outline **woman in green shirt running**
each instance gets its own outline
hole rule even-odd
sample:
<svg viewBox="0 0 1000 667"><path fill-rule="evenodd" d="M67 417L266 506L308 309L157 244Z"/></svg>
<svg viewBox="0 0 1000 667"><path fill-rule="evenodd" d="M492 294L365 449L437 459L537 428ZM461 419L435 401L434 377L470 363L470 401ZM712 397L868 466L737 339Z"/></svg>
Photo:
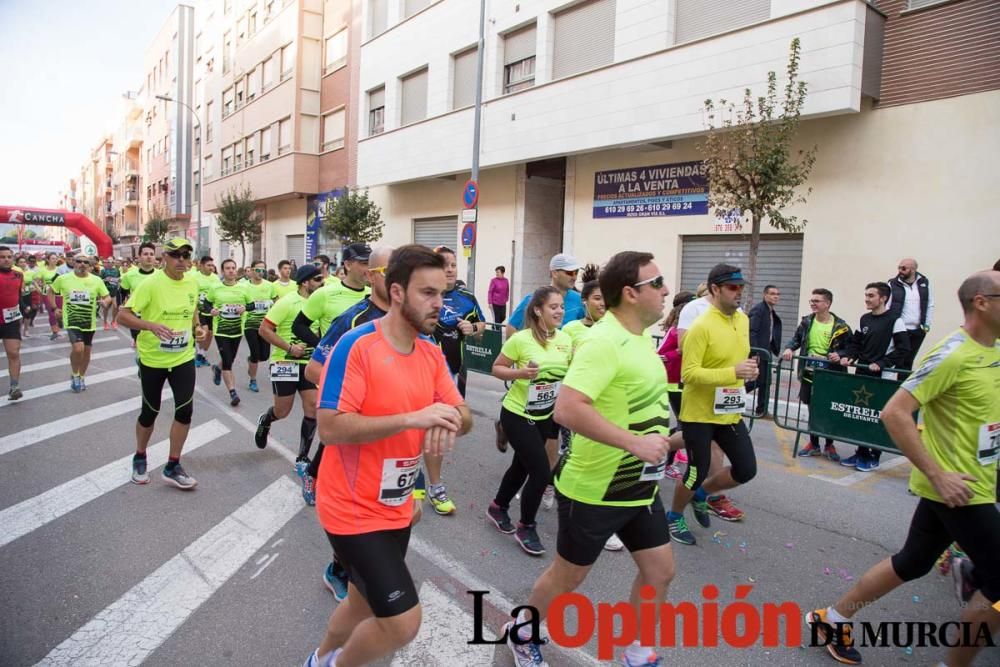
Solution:
<svg viewBox="0 0 1000 667"><path fill-rule="evenodd" d="M547 441L554 441L559 431L552 417L561 381L567 372L572 355L573 342L569 335L560 329L564 313L563 297L555 287L547 286L535 291L525 310L526 328L510 336L493 365L493 376L513 384L502 402L500 420L514 453L513 460L503 477L494 499L487 511L487 517L503 534L513 533L523 550L532 555L542 555L546 550L538 538L535 519L544 492L551 479L552 466L547 450ZM520 503L521 520L515 529L508 514L510 502L523 485Z"/></svg>
<svg viewBox="0 0 1000 667"><path fill-rule="evenodd" d="M213 366L213 381L217 386L224 380L230 395L230 404L235 407L241 401L235 389L235 382L232 369L244 331L247 305L252 302L246 285L238 282L236 276L236 262L230 258L222 262L223 277L222 282L211 289L206 295L205 306L213 317L213 335L220 353L221 366Z"/></svg>

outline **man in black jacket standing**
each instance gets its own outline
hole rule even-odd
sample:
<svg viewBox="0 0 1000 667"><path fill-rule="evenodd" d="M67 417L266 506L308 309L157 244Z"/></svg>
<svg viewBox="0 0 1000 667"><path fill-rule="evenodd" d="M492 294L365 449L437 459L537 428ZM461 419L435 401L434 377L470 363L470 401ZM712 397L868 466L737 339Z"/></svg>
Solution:
<svg viewBox="0 0 1000 667"><path fill-rule="evenodd" d="M768 285L764 288L763 300L752 307L748 314L749 320L750 342L751 347L766 349L773 355L779 354L781 350L782 332L782 322L775 309L780 298L780 290L774 285Z"/></svg>
<svg viewBox="0 0 1000 667"><path fill-rule="evenodd" d="M898 275L888 281L892 294L886 306L897 318L901 318L906 328L909 341L909 349L906 355L901 358L897 367L905 369L912 369L917 353L930 327L934 309L934 302L927 277L917 271L917 263L915 259L907 258L900 261L898 267Z"/></svg>

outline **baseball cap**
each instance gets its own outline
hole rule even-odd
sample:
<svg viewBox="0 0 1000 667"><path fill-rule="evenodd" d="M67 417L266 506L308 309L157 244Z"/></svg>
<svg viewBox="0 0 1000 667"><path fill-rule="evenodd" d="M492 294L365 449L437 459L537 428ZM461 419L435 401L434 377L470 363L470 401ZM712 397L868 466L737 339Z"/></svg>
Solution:
<svg viewBox="0 0 1000 667"><path fill-rule="evenodd" d="M741 269L732 265L722 264L718 264L711 269L708 278L708 283L716 285L727 284L744 285L745 283Z"/></svg>
<svg viewBox="0 0 1000 667"><path fill-rule="evenodd" d="M183 249L185 247L193 251L193 246L192 242L185 238L181 237L176 237L171 239L164 244L164 251L175 251Z"/></svg>
<svg viewBox="0 0 1000 667"><path fill-rule="evenodd" d="M366 262L368 261L371 253L371 249L369 245L364 243L352 243L345 248L343 254L343 261L352 261L350 260Z"/></svg>
<svg viewBox="0 0 1000 667"><path fill-rule="evenodd" d="M295 281L298 285L304 283L321 274L321 270L317 267L311 264L307 264L298 268L295 277Z"/></svg>
<svg viewBox="0 0 1000 667"><path fill-rule="evenodd" d="M558 270L569 271L575 271L580 269L580 264L576 258L569 254L561 253L552 257L550 261L549 268L550 271Z"/></svg>

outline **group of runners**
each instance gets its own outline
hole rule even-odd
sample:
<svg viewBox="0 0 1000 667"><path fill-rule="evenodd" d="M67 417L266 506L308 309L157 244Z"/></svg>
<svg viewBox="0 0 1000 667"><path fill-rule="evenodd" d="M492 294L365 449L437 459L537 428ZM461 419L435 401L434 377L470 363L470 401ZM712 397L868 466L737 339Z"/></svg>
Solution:
<svg viewBox="0 0 1000 667"><path fill-rule="evenodd" d="M185 490L198 484L179 462L192 417L197 367L211 367L214 384L225 382L233 407L239 403L233 365L244 339L248 346L246 387L257 392L260 364L271 382L273 403L258 419L254 445L266 448L273 423L289 417L297 393L303 410L296 466L306 503L313 504L334 554L322 577L340 602L307 666L355 667L391 654L413 640L421 624L420 601L404 557L424 496L440 516L456 512L441 475L443 459L473 424L466 402L462 339L480 333L486 323L475 297L458 283L455 252L448 248L346 246L340 279L330 275L330 258L321 255L296 270L282 261L272 282L260 261L240 280L235 261L223 260L219 276L212 257L193 258L193 244L179 237L166 243L158 260L153 246L142 247L136 265L117 275L94 275L95 263L82 256L47 285L44 296L70 336L72 391L83 391L98 306L109 308L122 298L116 321L133 332L143 398L132 465L132 482L149 483L145 454L167 383L175 399L164 481ZM676 573L671 543L694 544L684 516L689 504L698 523L708 528L712 515L732 522L746 516L722 492L753 480L757 461L743 417L747 384L758 380L758 364L750 354L748 320L739 307L745 283L741 268L720 263L707 275L707 293L679 335L680 382L672 387L647 330L663 318L668 285L652 253L618 252L599 270L589 266L577 292L580 263L560 253L550 261L551 283L526 296L512 314L492 374L509 384L495 426L497 448L513 453L486 512L486 521L534 557L547 553L536 530L539 507L557 508L556 553L530 592L527 605L541 615L555 597L579 588L603 550L628 549L637 567L629 603L663 600ZM887 430L915 467L909 486L920 499L904 549L872 569L836 604L808 613L806 621L834 633L827 650L842 663L858 664L848 621L860 608L930 570L947 545L958 541L969 560L954 567L967 603L962 620L1000 629L1000 614L989 606L1000 601L1000 515L996 507L996 473L1000 450L1000 271L970 275L958 292L966 323L930 351L882 412ZM8 248L0 248L0 298L13 401L20 396L15 345L22 331L24 278ZM530 629L541 620L524 609L501 630L518 666L544 665L543 648ZM660 665L655 647L636 642L626 648L621 661L629 667ZM950 648L947 665L969 665L979 646ZM660 480L677 477L668 503L661 499ZM687 468L677 472L674 456L683 451ZM510 518L511 502L519 497L519 521ZM922 433L911 417L922 411Z"/></svg>

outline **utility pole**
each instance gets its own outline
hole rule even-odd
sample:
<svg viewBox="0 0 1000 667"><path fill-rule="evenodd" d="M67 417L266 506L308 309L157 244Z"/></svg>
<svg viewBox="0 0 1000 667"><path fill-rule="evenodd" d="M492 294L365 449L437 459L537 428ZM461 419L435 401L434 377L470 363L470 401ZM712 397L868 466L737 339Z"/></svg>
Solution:
<svg viewBox="0 0 1000 667"><path fill-rule="evenodd" d="M197 187L198 191L197 206L197 213L198 229L196 242L197 246L196 253L200 255L206 252L203 241L202 216L202 205L203 189L202 185L203 177L203 165L202 163L203 151L202 141L199 141L198 162L198 176ZM156 98L164 101L174 102L186 108L193 116L197 124L199 135L201 137L204 129L196 112L186 103L166 95L155 95ZM194 143L192 140L192 151L194 147Z"/></svg>
<svg viewBox="0 0 1000 667"><path fill-rule="evenodd" d="M477 62L476 87L474 114L474 125L471 181L478 183L479 177L480 145L484 56L484 44L486 0L480 0L480 12L479 35L477 50ZM471 292L475 293L476 253L476 244L474 243L471 249L471 253L468 259L467 274L467 289ZM475 227L478 231L478 202L474 208L476 217Z"/></svg>

